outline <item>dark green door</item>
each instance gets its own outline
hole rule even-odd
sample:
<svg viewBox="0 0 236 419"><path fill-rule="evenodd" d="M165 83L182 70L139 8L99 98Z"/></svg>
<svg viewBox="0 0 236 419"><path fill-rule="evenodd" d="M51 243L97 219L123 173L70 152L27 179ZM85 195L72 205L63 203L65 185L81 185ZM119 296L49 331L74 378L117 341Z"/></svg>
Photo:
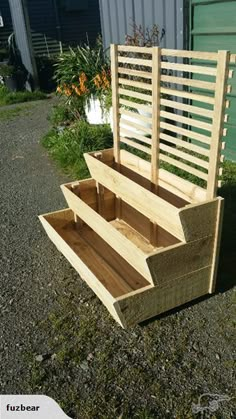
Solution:
<svg viewBox="0 0 236 419"><path fill-rule="evenodd" d="M190 7L190 50L209 51L228 50L232 53L236 54L236 1L222 0L191 0ZM229 118L228 123L224 125L227 129L226 146L225 154L226 158L231 160L236 161L236 65L232 65L231 67L234 71L234 76L229 82L232 86L232 92L229 96L230 102L230 107L227 111Z"/></svg>

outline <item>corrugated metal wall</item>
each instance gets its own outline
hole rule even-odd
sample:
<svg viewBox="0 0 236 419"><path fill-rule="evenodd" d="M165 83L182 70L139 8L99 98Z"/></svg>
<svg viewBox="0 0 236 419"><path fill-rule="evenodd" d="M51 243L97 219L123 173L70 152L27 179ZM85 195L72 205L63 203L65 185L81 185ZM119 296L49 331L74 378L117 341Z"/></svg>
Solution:
<svg viewBox="0 0 236 419"><path fill-rule="evenodd" d="M3 20L4 26L2 27L0 27L0 43L6 44L5 43L7 42L9 35L13 32L12 23L10 11L9 2L8 0L1 0L0 3L0 10Z"/></svg>
<svg viewBox="0 0 236 419"><path fill-rule="evenodd" d="M184 23L184 0L99 0L103 39L105 48L109 47L110 43L116 43L123 44L125 40L125 34L132 34L132 21L145 27L150 27L154 24L158 25L161 32L164 28L165 35L161 44L163 47L183 49L185 44Z"/></svg>

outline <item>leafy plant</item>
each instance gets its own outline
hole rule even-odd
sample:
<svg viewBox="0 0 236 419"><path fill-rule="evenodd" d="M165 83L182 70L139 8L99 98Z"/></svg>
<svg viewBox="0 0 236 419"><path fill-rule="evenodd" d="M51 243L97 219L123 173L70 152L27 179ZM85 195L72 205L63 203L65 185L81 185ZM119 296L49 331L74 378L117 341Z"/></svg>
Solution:
<svg viewBox="0 0 236 419"><path fill-rule="evenodd" d="M71 107L80 103L80 107L84 107L85 105L91 97L98 97L103 104L104 98L104 92L110 88L110 73L109 62L104 52L101 38L99 37L96 42L95 46L91 47L88 43L75 49L70 48L69 52L60 55L58 61L55 65L56 69L55 74L55 78L58 84L57 93L67 96L67 101ZM73 98L77 98L77 103L73 103Z"/></svg>
<svg viewBox="0 0 236 419"><path fill-rule="evenodd" d="M46 99L47 95L41 91L37 91L37 90L33 92L25 91L11 92L6 86L2 85L1 87L0 85L0 106L4 106L6 105L32 101Z"/></svg>
<svg viewBox="0 0 236 419"><path fill-rule="evenodd" d="M107 125L91 125L84 121L78 121L61 132L59 132L55 129L51 130L42 140L43 145L48 149L50 154L59 164L65 171L76 177L87 177L89 173L86 164L82 155L86 152L112 147L113 136L109 126Z"/></svg>
<svg viewBox="0 0 236 419"><path fill-rule="evenodd" d="M69 125L70 123L75 121L76 117L76 116L73 112L70 107L66 106L67 105L63 102L53 107L50 117L49 118L49 119L53 126L54 127L58 127L59 125L63 126L64 125Z"/></svg>
<svg viewBox="0 0 236 419"><path fill-rule="evenodd" d="M6 64L0 64L0 76L5 77L10 77L14 75L15 70L14 66L13 66Z"/></svg>

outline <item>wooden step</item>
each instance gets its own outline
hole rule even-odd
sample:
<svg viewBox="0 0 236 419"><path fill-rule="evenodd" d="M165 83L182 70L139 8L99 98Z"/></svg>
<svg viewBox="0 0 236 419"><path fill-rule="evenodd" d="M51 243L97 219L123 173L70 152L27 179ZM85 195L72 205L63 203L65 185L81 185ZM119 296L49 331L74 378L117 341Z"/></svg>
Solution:
<svg viewBox="0 0 236 419"><path fill-rule="evenodd" d="M120 321L113 305L117 297L123 296L133 291L150 286L149 282L136 271L111 247L86 225L84 224L80 231L77 230L73 211L66 209L38 216L49 237L76 270L106 306L114 318L120 323Z"/></svg>

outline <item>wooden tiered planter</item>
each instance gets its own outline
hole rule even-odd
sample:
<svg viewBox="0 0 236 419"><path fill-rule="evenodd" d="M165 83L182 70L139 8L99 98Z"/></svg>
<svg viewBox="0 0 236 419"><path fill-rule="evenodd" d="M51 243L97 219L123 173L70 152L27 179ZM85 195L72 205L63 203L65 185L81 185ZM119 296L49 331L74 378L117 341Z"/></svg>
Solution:
<svg viewBox="0 0 236 419"><path fill-rule="evenodd" d="M229 105L224 96L230 90L226 80L232 76L227 64L234 58L226 51L212 53L122 46L111 45L114 149L84 154L92 178L66 184L61 187L69 208L64 210L43 215L39 217L49 237L94 291L115 319L123 327L130 326L214 291L216 277L223 209L223 198L217 197L218 177L222 171L220 167L222 143L221 138L224 134L224 109ZM137 149L150 156L150 162L137 156L133 149ZM207 75L207 80L191 78L193 74ZM176 59L179 63L161 60L162 55ZM196 178L202 179L204 184L201 188L194 183ZM149 117L136 113L140 109L144 110ZM172 69L172 75L164 74L164 69ZM120 149L121 142L132 149ZM130 116L135 116L136 123L130 123ZM174 167L180 171L174 174L169 170ZM182 177L183 172L188 174L188 180ZM181 88L188 85L188 91ZM176 112L168 112L169 107ZM181 63L188 58L188 63Z"/></svg>

